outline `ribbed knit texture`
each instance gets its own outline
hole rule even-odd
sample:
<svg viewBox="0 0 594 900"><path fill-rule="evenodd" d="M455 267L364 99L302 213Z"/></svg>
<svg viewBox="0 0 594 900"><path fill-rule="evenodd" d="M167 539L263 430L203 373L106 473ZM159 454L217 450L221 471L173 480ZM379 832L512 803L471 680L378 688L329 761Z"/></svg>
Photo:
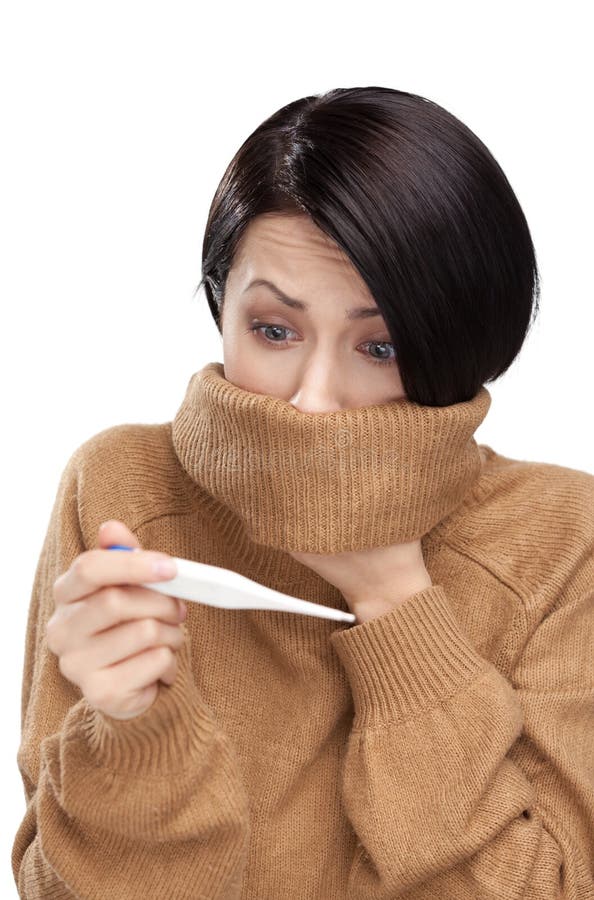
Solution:
<svg viewBox="0 0 594 900"><path fill-rule="evenodd" d="M176 454L192 479L205 486L212 496L235 511L244 522L249 539L271 548L318 553L335 553L414 540L430 530L459 504L481 470L480 452L473 435L490 407L490 395L484 386L471 401L443 407L420 406L403 398L394 402L305 416L290 403L268 395L245 391L224 378L224 365L214 362L193 375L173 424L172 436Z"/></svg>
<svg viewBox="0 0 594 900"><path fill-rule="evenodd" d="M26 633L22 696L22 737L17 757L28 807L13 841L12 865L21 898L143 898L243 898L251 900L520 900L593 900L594 887L594 475L560 466L508 458L483 444L484 462L472 434L490 407L486 389L467 403L435 409L404 401L323 414L302 414L283 401L242 390L226 381L221 363L211 363L193 375L171 423L116 425L92 437L74 451L63 470L33 582ZM96 711L64 676L45 642L45 626L53 611L52 585L78 554L96 545L98 525L111 517L126 522L144 547L232 569L279 591L346 610L341 592L285 552L355 550L420 538L432 585L374 619L351 626L316 617L262 610L227 610L190 602L176 679L139 718L120 721Z"/></svg>

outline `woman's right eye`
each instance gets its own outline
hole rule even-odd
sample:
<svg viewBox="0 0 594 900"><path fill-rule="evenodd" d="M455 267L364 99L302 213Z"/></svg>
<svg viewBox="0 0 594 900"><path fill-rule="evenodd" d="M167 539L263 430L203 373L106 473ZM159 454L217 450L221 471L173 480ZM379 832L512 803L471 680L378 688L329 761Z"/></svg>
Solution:
<svg viewBox="0 0 594 900"><path fill-rule="evenodd" d="M292 332L287 327L275 324L259 324L250 327L249 331L257 335L262 340L269 344L273 344L282 346L289 342L286 340L277 340L265 336L261 331L269 329L284 332Z"/></svg>

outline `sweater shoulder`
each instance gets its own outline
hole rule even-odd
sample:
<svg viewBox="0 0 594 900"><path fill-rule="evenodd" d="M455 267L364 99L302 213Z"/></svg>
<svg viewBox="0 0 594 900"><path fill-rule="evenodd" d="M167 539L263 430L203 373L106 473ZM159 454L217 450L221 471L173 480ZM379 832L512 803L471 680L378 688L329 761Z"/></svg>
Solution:
<svg viewBox="0 0 594 900"><path fill-rule="evenodd" d="M498 453L487 445L483 445L488 459L461 515L443 533L444 539L491 570L499 579L526 595L542 590L545 583L558 592L571 581L579 591L594 587L594 475L585 471L547 462L516 459Z"/></svg>
<svg viewBox="0 0 594 900"><path fill-rule="evenodd" d="M184 471L175 453L171 438L171 422L152 424L118 424L97 432L77 447L68 462L66 470L75 469L76 475L80 524L86 546L94 546L99 525L109 519L119 519L134 532L150 521L166 515L189 512L194 508L198 487Z"/></svg>
<svg viewBox="0 0 594 900"><path fill-rule="evenodd" d="M542 513L554 516L565 514L558 508L569 501L573 512L585 514L592 524L592 502L594 498L594 474L581 470L543 461L524 460L509 457L497 452L487 445L482 445L488 456L483 472L477 483L476 496L483 502L490 499L495 503L506 500L515 502L523 498L532 505L535 501Z"/></svg>
<svg viewBox="0 0 594 900"><path fill-rule="evenodd" d="M487 446L487 460L483 475L477 484L476 496L482 504L513 513L516 520L521 521L523 511L532 514L536 521L572 528L576 526L589 531L590 537L594 536L594 475L588 472L548 462L517 459L500 454Z"/></svg>

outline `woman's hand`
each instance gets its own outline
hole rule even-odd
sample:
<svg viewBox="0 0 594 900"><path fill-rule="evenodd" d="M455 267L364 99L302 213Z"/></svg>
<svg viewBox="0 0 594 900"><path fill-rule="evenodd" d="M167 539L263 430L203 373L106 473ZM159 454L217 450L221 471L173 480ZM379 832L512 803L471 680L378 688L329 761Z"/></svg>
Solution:
<svg viewBox="0 0 594 900"><path fill-rule="evenodd" d="M99 549L86 550L74 559L69 569L57 578L53 587L55 610L46 627L47 646L59 659L59 668L64 676L79 687L91 706L114 718L127 719L139 715L151 706L157 696L160 680L167 684L173 684L177 671L176 652L185 640L180 624L185 617L185 603L166 594L167 582L175 573L160 576L154 569L155 561L172 559L166 553L142 551L134 534L122 522L111 520L99 529ZM116 543L136 548L141 552L116 552L105 548ZM155 582L164 581L162 593L141 586L141 582Z"/></svg>
<svg viewBox="0 0 594 900"><path fill-rule="evenodd" d="M351 551L333 554L318 554L289 551L289 555L314 571L339 590L343 595L351 612L355 613L358 624L374 618L394 608L414 594L433 585L424 563L420 539L411 542L359 551Z"/></svg>

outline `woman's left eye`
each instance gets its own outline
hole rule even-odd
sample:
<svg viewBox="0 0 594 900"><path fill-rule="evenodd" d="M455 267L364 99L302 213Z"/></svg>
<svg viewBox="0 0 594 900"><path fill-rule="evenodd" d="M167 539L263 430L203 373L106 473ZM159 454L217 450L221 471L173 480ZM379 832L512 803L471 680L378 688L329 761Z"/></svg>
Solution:
<svg viewBox="0 0 594 900"><path fill-rule="evenodd" d="M392 349L392 353L393 355L388 358L378 358L372 357L370 360L371 362L376 363L383 365L389 364L395 362L395 350L394 345L390 342L380 341L372 341L365 344L369 346L388 347Z"/></svg>
<svg viewBox="0 0 594 900"><path fill-rule="evenodd" d="M270 345L284 346L289 342L286 340L276 340L263 336L265 335L260 333L264 330L273 329L277 331L288 332L292 332L287 327L274 324L260 324L252 326L248 329ZM392 356L385 358L379 358L372 355L368 356L369 361L374 364L385 365L390 364L395 362L395 351L394 346L391 342L381 341L370 341L360 346L388 347L392 349Z"/></svg>

